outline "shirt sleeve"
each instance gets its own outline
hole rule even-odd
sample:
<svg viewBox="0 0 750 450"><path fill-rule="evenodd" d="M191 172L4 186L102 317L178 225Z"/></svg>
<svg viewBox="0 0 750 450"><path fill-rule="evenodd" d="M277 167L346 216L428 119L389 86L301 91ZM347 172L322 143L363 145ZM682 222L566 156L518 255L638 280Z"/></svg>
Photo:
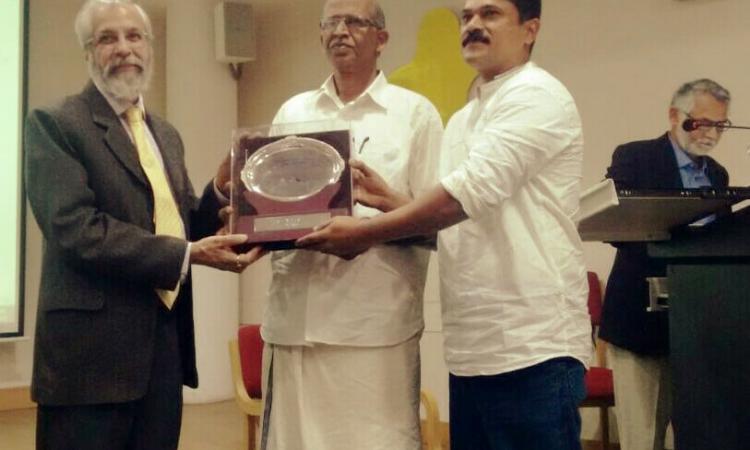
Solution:
<svg viewBox="0 0 750 450"><path fill-rule="evenodd" d="M500 205L547 165L552 163L556 156L580 136L580 124L573 102L568 103L541 86L525 84L509 88L498 100L490 99L484 117L488 118L474 132L466 131L467 159L457 168L441 180L443 187L461 204L468 217L477 217Z"/></svg>
<svg viewBox="0 0 750 450"><path fill-rule="evenodd" d="M183 284L187 278L190 266L190 252L192 244L191 242L188 242L186 248L180 272L179 284Z"/></svg>
<svg viewBox="0 0 750 450"><path fill-rule="evenodd" d="M435 186L438 181L438 169L440 149L443 133L442 121L438 112L434 106L425 99L419 106L415 115L414 132L412 139L412 150L408 163L408 173L409 195L415 198L420 196Z"/></svg>
<svg viewBox="0 0 750 450"><path fill-rule="evenodd" d="M215 179L212 182L212 187L214 194L219 202L222 206L226 206L230 204L230 199L228 198L221 192L216 184Z"/></svg>

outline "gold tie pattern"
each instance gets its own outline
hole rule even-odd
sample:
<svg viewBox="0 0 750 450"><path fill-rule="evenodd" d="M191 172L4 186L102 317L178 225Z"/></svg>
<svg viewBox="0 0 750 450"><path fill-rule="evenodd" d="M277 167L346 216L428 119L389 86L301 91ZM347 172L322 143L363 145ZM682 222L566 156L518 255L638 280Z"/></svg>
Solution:
<svg viewBox="0 0 750 450"><path fill-rule="evenodd" d="M142 111L137 107L131 107L126 112L127 121L130 128L137 151L141 166L151 186L154 199L154 214L155 234L181 238L185 238L181 217L164 170L156 157L155 152L146 136L145 127ZM180 285L178 284L175 290L168 290L156 289L157 293L167 308L171 309L179 292Z"/></svg>

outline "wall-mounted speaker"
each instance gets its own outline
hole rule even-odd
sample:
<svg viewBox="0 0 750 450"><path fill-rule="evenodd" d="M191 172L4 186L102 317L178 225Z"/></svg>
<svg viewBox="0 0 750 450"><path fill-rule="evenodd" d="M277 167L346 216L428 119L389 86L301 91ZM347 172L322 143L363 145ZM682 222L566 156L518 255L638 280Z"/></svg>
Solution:
<svg viewBox="0 0 750 450"><path fill-rule="evenodd" d="M219 62L235 64L256 60L256 41L252 7L249 3L238 1L221 1L216 6L214 12L216 57Z"/></svg>

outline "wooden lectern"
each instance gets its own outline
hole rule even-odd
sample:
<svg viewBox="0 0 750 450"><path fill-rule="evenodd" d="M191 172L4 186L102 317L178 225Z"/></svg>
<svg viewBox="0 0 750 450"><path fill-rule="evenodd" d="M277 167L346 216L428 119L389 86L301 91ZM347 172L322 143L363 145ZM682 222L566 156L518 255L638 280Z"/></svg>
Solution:
<svg viewBox="0 0 750 450"><path fill-rule="evenodd" d="M616 199L603 195L601 191L615 192L610 180L609 186L599 185L583 195L579 229L584 240L633 240L652 241L647 248L651 257L667 259L670 330L670 358L674 387L673 423L676 450L750 450L750 208L738 209L736 213L721 215L722 210L728 211L731 205L750 199L750 189L742 188L648 192L623 191L615 193ZM712 223L698 227L684 226L697 218L716 212L720 214ZM629 221L626 236L618 232L624 213L636 215L639 219ZM608 222L614 225L608 234ZM679 220L662 220L665 216Z"/></svg>

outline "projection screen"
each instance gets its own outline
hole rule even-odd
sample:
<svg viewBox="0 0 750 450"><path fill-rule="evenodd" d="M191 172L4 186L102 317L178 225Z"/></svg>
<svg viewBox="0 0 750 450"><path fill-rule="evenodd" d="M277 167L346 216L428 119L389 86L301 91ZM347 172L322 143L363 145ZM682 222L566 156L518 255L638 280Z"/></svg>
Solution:
<svg viewBox="0 0 750 450"><path fill-rule="evenodd" d="M3 13L0 17L0 98L5 99L0 110L0 188L0 275L0 338L23 336L23 303L24 224L25 206L22 182L22 122L25 106L25 86L24 26L26 14L23 0L5 0L3 8Z"/></svg>

